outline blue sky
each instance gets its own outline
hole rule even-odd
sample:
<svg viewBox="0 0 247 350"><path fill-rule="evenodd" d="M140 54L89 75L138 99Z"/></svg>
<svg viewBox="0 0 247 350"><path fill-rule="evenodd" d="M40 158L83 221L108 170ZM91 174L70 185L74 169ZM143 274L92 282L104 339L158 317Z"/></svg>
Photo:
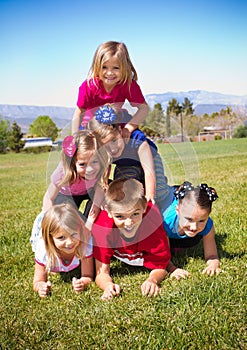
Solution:
<svg viewBox="0 0 247 350"><path fill-rule="evenodd" d="M74 107L76 103L78 88L87 75L95 51L100 43L110 40L122 41L127 45L131 58L139 77L138 81L144 94L196 90L200 89L238 95L247 95L247 2L235 0L180 1L176 0L170 1L163 0L143 1L126 0L122 2L114 1L45 0L41 1L25 0L0 0L0 45L1 49L0 60L0 104L15 104Z"/></svg>

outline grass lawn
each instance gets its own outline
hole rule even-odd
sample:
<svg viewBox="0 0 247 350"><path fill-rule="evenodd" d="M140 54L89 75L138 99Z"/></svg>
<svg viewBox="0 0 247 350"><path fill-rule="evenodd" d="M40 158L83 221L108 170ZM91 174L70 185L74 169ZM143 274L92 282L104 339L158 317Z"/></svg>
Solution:
<svg viewBox="0 0 247 350"><path fill-rule="evenodd" d="M107 302L101 301L100 297L102 293L94 283L84 292L78 295L72 291L71 284L62 282L58 276L52 276L52 295L42 300L32 289L32 283L34 267L33 255L29 241L33 221L41 209L43 196L47 185L47 178L56 156L52 154L16 154L0 155L0 187L1 191L0 244L0 270L1 276L0 299L0 349L54 349L58 350L73 349L165 349L213 349L222 350L247 349L246 314L246 269L247 265L246 252L247 243L246 204L247 139L159 145L170 184L178 184L186 180L196 183L205 182L216 188L219 198L213 205L212 217L216 227L216 240L221 261L222 274L211 277L200 274L205 265L202 245L187 251L175 258L174 262L191 273L191 278L179 282L166 278L162 283L162 290L159 296L155 298L141 297L140 286L149 273L144 269L131 268L117 261L112 263L112 272L115 281L121 285L123 290L120 297Z"/></svg>

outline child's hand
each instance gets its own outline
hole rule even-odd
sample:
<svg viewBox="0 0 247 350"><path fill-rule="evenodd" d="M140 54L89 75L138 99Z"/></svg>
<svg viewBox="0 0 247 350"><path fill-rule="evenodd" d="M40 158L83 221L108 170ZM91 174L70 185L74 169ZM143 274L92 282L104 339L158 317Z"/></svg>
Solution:
<svg viewBox="0 0 247 350"><path fill-rule="evenodd" d="M45 298L50 292L51 288L51 282L49 281L45 282L37 282L36 286L37 290L38 293L41 298Z"/></svg>
<svg viewBox="0 0 247 350"><path fill-rule="evenodd" d="M96 206L98 205L93 204L89 212L88 219L90 222L94 222L98 215L100 211L100 207Z"/></svg>
<svg viewBox="0 0 247 350"><path fill-rule="evenodd" d="M149 297L154 296L154 297L157 296L160 291L160 287L154 282L150 281L145 281L142 285L141 287L142 295L148 295Z"/></svg>
<svg viewBox="0 0 247 350"><path fill-rule="evenodd" d="M183 269L177 268L170 274L170 279L176 278L174 279L180 280L182 278L184 279L190 276L190 273L187 271Z"/></svg>
<svg viewBox="0 0 247 350"><path fill-rule="evenodd" d="M122 129L122 137L124 140L125 144L127 144L129 140L131 132L125 127Z"/></svg>
<svg viewBox="0 0 247 350"><path fill-rule="evenodd" d="M108 300L113 298L114 296L118 296L120 293L120 286L116 284L112 283L107 287L105 288L107 289L105 289L103 294L101 298L103 300Z"/></svg>
<svg viewBox="0 0 247 350"><path fill-rule="evenodd" d="M85 289L86 285L82 276L80 279L78 279L75 277L73 277L72 282L72 287L77 295L79 293Z"/></svg>
<svg viewBox="0 0 247 350"><path fill-rule="evenodd" d="M207 261L207 265L208 265L203 271L203 272L201 273L206 274L210 276L213 276L214 274L218 275L221 271L219 261L218 259L214 259L214 260Z"/></svg>

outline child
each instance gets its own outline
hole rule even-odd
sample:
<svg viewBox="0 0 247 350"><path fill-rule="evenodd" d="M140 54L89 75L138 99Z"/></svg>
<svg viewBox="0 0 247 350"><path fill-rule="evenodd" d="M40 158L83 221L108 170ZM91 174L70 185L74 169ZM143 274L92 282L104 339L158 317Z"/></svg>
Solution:
<svg viewBox="0 0 247 350"><path fill-rule="evenodd" d="M88 244L90 235L86 229L84 223L79 214L72 204L67 203L52 206L49 210L44 213L39 214L34 223L31 239L30 239L35 256L35 267L33 283L33 289L43 298L49 294L51 287L51 283L49 280L49 271L53 272L68 273L72 271L76 273L78 268L80 268L79 278L73 277L72 286L76 293L83 291L87 285L91 283L93 276L93 269L92 246Z"/></svg>
<svg viewBox="0 0 247 350"><path fill-rule="evenodd" d="M120 294L120 286L114 283L110 275L110 261L113 256L122 261L130 265L139 266L143 266L151 270L149 277L142 283L141 290L143 295L156 296L160 290L159 284L166 276L166 268L170 260L170 254L168 242L162 223L162 218L158 208L150 202L148 204L144 194L144 190L142 184L135 179L113 180L106 192L106 210L102 210L93 225L92 233L93 235L93 255L95 259L96 267L96 283L103 291L102 300L110 299Z"/></svg>
<svg viewBox="0 0 247 350"><path fill-rule="evenodd" d="M83 200L92 198L94 194L94 203L90 211L90 217L92 222L97 215L104 194L103 190L108 181L108 169L109 163L107 153L102 146L100 139L95 135L89 131L83 130L72 136L68 136L64 139L62 147L62 160L51 176L51 182L45 194L43 201L43 211L45 211L53 205L69 201L76 205L78 210Z"/></svg>
<svg viewBox="0 0 247 350"><path fill-rule="evenodd" d="M185 248L192 247L198 243L203 238L204 254L207 266L202 272L211 276L220 272L220 264L217 251L213 221L209 216L212 208L212 202L216 200L218 197L215 189L205 184L201 184L195 188L190 182L184 182L174 193L174 198L173 202L169 208L163 211L164 227L169 237L171 252L175 252ZM178 269L171 263L169 266L169 272L171 272L171 277L174 277L178 279L188 277L189 273L183 269Z"/></svg>
<svg viewBox="0 0 247 350"><path fill-rule="evenodd" d="M137 82L137 73L130 59L126 44L119 42L109 41L100 45L96 50L90 70L87 79L82 84L79 89L79 93L77 103L72 122L72 134L78 131L81 121L81 114L86 111L82 124L84 127L93 116L96 109L106 103L113 103L117 109L121 109L125 101L128 100L130 104L138 109L132 120L126 125L124 130L126 137L143 121L149 110L148 106Z"/></svg>
<svg viewBox="0 0 247 350"><path fill-rule="evenodd" d="M170 187L167 183L167 179L164 174L164 170L162 160L158 152L156 145L149 139L145 135L141 130L135 129L131 134L127 142L123 135L122 128L123 124L128 118L129 114L118 113L109 105L105 105L97 110L93 119L89 122L88 127L97 135L101 138L101 140L112 159L112 163L116 165L114 173L114 179L119 178L135 178L144 184L145 190L145 194L147 201L151 200L157 204L161 208L167 207L172 203L173 194Z"/></svg>

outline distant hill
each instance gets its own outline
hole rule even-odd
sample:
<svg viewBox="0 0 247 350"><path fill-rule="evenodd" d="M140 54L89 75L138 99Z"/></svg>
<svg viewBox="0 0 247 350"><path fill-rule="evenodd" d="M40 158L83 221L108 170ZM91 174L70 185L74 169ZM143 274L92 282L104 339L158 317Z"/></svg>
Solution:
<svg viewBox="0 0 247 350"><path fill-rule="evenodd" d="M149 94L145 96L147 102L152 109L156 103L160 103L165 111L168 103L172 98L176 98L181 104L186 96L193 104L193 108L195 109L195 114L202 115L206 113L211 114L219 111L227 106L231 106L238 114L246 115L247 111L247 95L243 96L231 95L223 94L215 92L210 92L202 90L192 90L194 91L180 92L168 92L160 94ZM71 122L74 110L75 108L50 106L39 106L17 105L0 104L0 114L4 119L8 119L12 124L15 120L21 128L23 132L27 132L29 126L38 116L47 115L55 122L58 128L63 128Z"/></svg>
<svg viewBox="0 0 247 350"><path fill-rule="evenodd" d="M237 110L246 113L247 109L247 95L243 96L224 94L216 92L210 92L202 90L192 90L194 91L180 92L169 92L158 94L149 94L145 96L147 102L151 108L157 103L161 104L164 110L166 110L169 101L173 98L177 99L178 103L183 103L185 96L193 103L193 107L195 110L195 114L202 115L206 113L211 114L219 111L227 106L232 106L232 108Z"/></svg>
<svg viewBox="0 0 247 350"><path fill-rule="evenodd" d="M58 128L64 128L67 124L71 122L74 111L74 108L63 107L49 106L39 106L17 105L6 105L2 104L0 107L0 114L4 119L8 119L12 124L15 120L22 129L22 132L27 132L30 124L39 116L49 116L54 122Z"/></svg>

